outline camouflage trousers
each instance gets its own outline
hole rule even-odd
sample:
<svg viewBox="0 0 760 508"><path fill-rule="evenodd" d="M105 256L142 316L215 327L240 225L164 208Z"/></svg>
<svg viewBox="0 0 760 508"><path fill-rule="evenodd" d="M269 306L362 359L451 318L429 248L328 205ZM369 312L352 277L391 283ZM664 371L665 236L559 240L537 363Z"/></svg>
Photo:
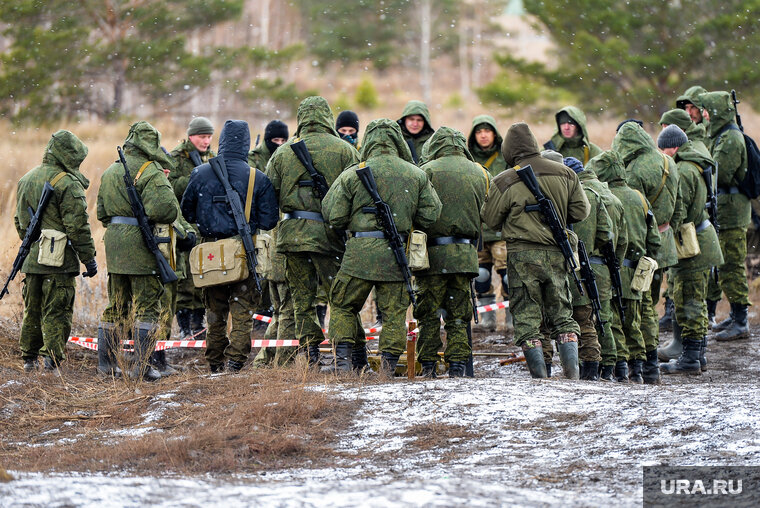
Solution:
<svg viewBox="0 0 760 508"><path fill-rule="evenodd" d="M268 281L270 299L273 307L273 315L264 336L265 340L295 340L295 325L293 303L287 283L282 282ZM254 367L262 367L270 364L283 365L293 359L298 347L282 346L284 347L266 347L261 349L253 361Z"/></svg>
<svg viewBox="0 0 760 508"><path fill-rule="evenodd" d="M324 335L319 324L315 308L318 290L321 285L327 295L340 266L340 259L333 255L327 255L315 253L287 253L285 262L286 266L286 276L290 290L294 308L295 330L295 335L302 347L312 344L320 344L324 339Z"/></svg>
<svg viewBox="0 0 760 508"><path fill-rule="evenodd" d="M580 328L580 332L578 344L578 355L580 361L594 361L601 362L600 347L597 331L594 322L592 304L573 306L573 318ZM542 327L543 334L541 340L545 363L551 363L554 351L552 342L548 334L548 328Z"/></svg>
<svg viewBox="0 0 760 508"><path fill-rule="evenodd" d="M721 293L725 294L730 303L750 305L748 296L749 292L745 262L747 254L746 228L733 228L731 229L721 229L719 237L720 244L724 259L724 264L719 267L719 285L715 283L713 278L710 278L707 299L717 301L721 300Z"/></svg>
<svg viewBox="0 0 760 508"><path fill-rule="evenodd" d="M625 322L621 322L620 316L619 312L613 312L612 326L612 330L615 340L617 361L639 359L643 360L646 359L646 353L643 336L640 329L641 315L641 301L637 300L624 299L623 302L626 307L625 314Z"/></svg>
<svg viewBox="0 0 760 508"><path fill-rule="evenodd" d="M24 303L24 312L20 340L20 345L23 360L36 359L38 355L47 356L59 362L65 358L65 348L71 330L76 283L75 276L71 274L26 274L23 284L22 294Z"/></svg>
<svg viewBox="0 0 760 508"><path fill-rule="evenodd" d="M659 344L659 316L655 307L660 300L661 288L666 269L659 269L655 271L649 291L642 292L641 311L641 321L640 325L641 331L644 341L646 351L656 350Z"/></svg>
<svg viewBox="0 0 760 508"><path fill-rule="evenodd" d="M102 322L123 325L134 322L159 323L165 299L165 288L158 277L154 275L133 275L108 273L108 291L109 303L102 315Z"/></svg>
<svg viewBox="0 0 760 508"><path fill-rule="evenodd" d="M205 357L210 366L218 366L223 364L226 359L243 363L247 360L251 350L251 342L254 310L259 303L261 298L255 287L254 277L250 275L247 279L231 284L207 287L203 292L206 311L208 328L207 333ZM228 340L227 334L228 316L231 320L231 327Z"/></svg>
<svg viewBox="0 0 760 508"><path fill-rule="evenodd" d="M188 309L195 310L204 308L203 298L201 289L195 287L190 270L189 260L190 261L189 253L183 252L178 253L178 263L183 263L186 276L178 281L176 290L177 294L175 311L178 309Z"/></svg>
<svg viewBox="0 0 760 508"><path fill-rule="evenodd" d="M448 361L467 361L472 351L467 335L467 326L472 317L472 301L470 291L471 276L467 274L450 274L446 275L417 276L416 281L419 289L418 304L414 316L418 321L419 331L417 348L420 361L435 361L439 359L438 352L442 346L439 309L443 310L445 319L446 343L444 358Z"/></svg>
<svg viewBox="0 0 760 508"><path fill-rule="evenodd" d="M574 333L580 336L580 328L573 319L570 289L564 257L559 251L535 250L508 252L507 259L510 301L510 310L513 316L515 335L515 345L522 346L527 340L541 338L541 325L545 318L545 324L552 339L563 333Z"/></svg>
<svg viewBox="0 0 760 508"><path fill-rule="evenodd" d="M613 313L618 313L613 307L614 305L611 299L601 299L600 304L601 304L600 315L604 322L604 336L599 336L598 340L601 350L601 365L610 366L615 364L617 359L617 351L616 344L612 330Z"/></svg>
<svg viewBox="0 0 760 508"><path fill-rule="evenodd" d="M406 350L406 314L410 301L404 282L370 281L354 277L338 272L329 295L331 308L330 337L332 344L347 343L353 344L355 349L367 342L359 314L373 287L376 289L377 304L383 310L383 324L379 339L379 351L399 355Z"/></svg>
<svg viewBox="0 0 760 508"><path fill-rule="evenodd" d="M707 287L710 270L691 271L683 273L676 273L673 278L673 296L676 319L682 330L681 335L683 339L701 340L708 333L708 321L706 300Z"/></svg>

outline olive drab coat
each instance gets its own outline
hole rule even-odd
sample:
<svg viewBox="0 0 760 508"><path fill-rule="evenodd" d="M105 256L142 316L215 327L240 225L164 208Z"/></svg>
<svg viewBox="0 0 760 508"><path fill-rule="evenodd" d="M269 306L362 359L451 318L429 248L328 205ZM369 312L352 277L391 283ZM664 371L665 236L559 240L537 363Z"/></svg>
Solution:
<svg viewBox="0 0 760 508"><path fill-rule="evenodd" d="M422 148L426 141L431 137L435 130L432 126L429 111L424 102L417 100L410 100L406 105L400 117L397 122L410 149L414 163L418 164L422 153ZM413 135L406 130L404 118L411 115L419 115L423 117L425 124L421 131L417 134Z"/></svg>
<svg viewBox="0 0 760 508"><path fill-rule="evenodd" d="M472 123L472 127L468 137L467 146L475 161L483 165L489 172L494 177L507 169L507 165L501 153L501 146L503 142L503 138L497 128L494 118L489 115L480 115L475 117ZM478 126L484 124L489 125L495 133L494 145L488 149L484 149L479 146L476 140L475 134ZM501 231L495 231L484 224L482 230L482 239L483 243L493 242L501 240Z"/></svg>
<svg viewBox="0 0 760 508"><path fill-rule="evenodd" d="M602 152L601 148L590 141L588 133L586 117L582 110L574 106L568 106L555 113L555 120L557 123L557 130L552 137L550 142L545 144L543 148L552 149L560 153L565 157L574 157L579 160L585 165L589 160ZM559 121L560 116L563 112L569 115L578 125L580 129L580 134L573 138L568 139L562 136Z"/></svg>
<svg viewBox="0 0 760 508"><path fill-rule="evenodd" d="M683 208L677 199L678 189L678 173L675 161L658 150L651 136L639 125L633 122L628 122L622 126L613 141L612 147L620 156L626 168L627 183L630 187L643 193L650 204L662 237L662 246L657 260L659 268L665 268L678 263L673 231L678 229L683 219Z"/></svg>
<svg viewBox="0 0 760 508"><path fill-rule="evenodd" d="M21 273L36 274L65 273L77 274L81 265L90 261L95 257L95 249L88 220L86 196L84 191L90 186L87 178L80 172L79 167L88 154L88 148L72 133L65 130L58 130L52 137L48 143L43 157L42 164L25 174L18 183L17 192L17 204L14 223L20 238L24 237L31 218L28 211L29 206L36 211L45 183L58 179L54 186L54 194L42 216L41 229L52 229L66 234L67 244L65 248L63 265L59 267L44 266L37 263L39 242L32 244L30 251L21 269Z"/></svg>
<svg viewBox="0 0 760 508"><path fill-rule="evenodd" d="M708 147L712 157L718 168L717 176L718 194L718 221L721 229L745 228L749 226L751 217L751 207L749 199L743 194L732 189L739 185L746 175L747 167L747 153L744 139L735 122L735 109L727 92L710 92L700 96L704 108L708 111L710 118L708 133L709 139Z"/></svg>
<svg viewBox="0 0 760 508"><path fill-rule="evenodd" d="M263 142L251 150L248 155L248 164L252 167L258 169L263 172L265 171L272 154L269 151L265 143Z"/></svg>
<svg viewBox="0 0 760 508"><path fill-rule="evenodd" d="M440 127L424 146L422 159L426 161L421 167L429 179L443 205L441 213L437 221L425 230L429 241L434 238L451 236L470 239L473 243L465 244L433 245L428 247L429 269L418 273L422 275L434 275L464 273L474 276L478 274L477 244L481 228L481 221L479 211L485 201L493 176L475 161L467 148L465 139L462 133L449 127Z"/></svg>
<svg viewBox="0 0 760 508"><path fill-rule="evenodd" d="M392 211L398 232L402 235L407 235L414 229L427 229L439 218L442 204L425 173L413 164L411 154L397 123L389 119L379 119L369 123L363 139L361 158L372 170L380 197L388 204ZM353 165L339 176L323 201L322 212L325 218L333 228L357 232L378 231L382 230L376 214L365 212L365 208L374 206L374 202L356 174L357 165ZM340 270L347 275L366 280L390 282L404 280L386 238L351 237L347 242Z"/></svg>
<svg viewBox="0 0 760 508"><path fill-rule="evenodd" d="M502 146L502 153L507 163L511 167L494 178L487 200L481 210L481 218L491 228L502 231L502 238L506 240L510 253L531 249L555 250L559 249L550 231L539 212L525 212L525 206L536 204L534 196L522 182L516 172L519 167L531 166L543 192L554 204L559 218L563 226L580 221L587 217L590 211L590 205L583 191L577 176L572 170L562 164L540 157L538 142L526 123L516 123L509 128Z"/></svg>
<svg viewBox="0 0 760 508"><path fill-rule="evenodd" d="M136 275L149 275L157 273L156 261L154 256L145 245L138 227L130 224L111 224L111 219L116 216L133 217L133 215L124 180L124 168L118 160L107 169L102 177L97 200L97 218L107 228L104 239L106 250L106 260L109 273ZM161 150L161 134L151 125L143 120L132 125L124 144L125 158L134 184L141 197L149 221L154 224L172 224L177 218L179 209L173 189L162 169L171 166L166 154Z"/></svg>
<svg viewBox="0 0 760 508"><path fill-rule="evenodd" d="M191 173L196 166L190 158L190 153L197 150L191 141L188 139L183 141L171 151L171 155L174 162L174 166L169 173L168 178L173 188L178 201L181 202L183 194L189 182ZM209 148L206 152L198 152L202 163L206 163L211 158L216 156L215 152Z"/></svg>
<svg viewBox="0 0 760 508"><path fill-rule="evenodd" d="M345 169L359 162L358 152L349 144L341 140L334 128L335 122L327 101L321 97L308 97L300 104L297 115L298 125L295 138L286 142L272 156L268 164L266 173L269 177L277 195L280 208L284 214L296 211L321 212L321 204L313 187L299 185L299 182L312 180L307 170L300 162L289 146L297 139L302 139L311 155L315 169L324 177L329 187ZM312 252L341 255L345 247L343 237L326 222L304 219L281 220L277 229L277 251L281 253L296 252Z"/></svg>

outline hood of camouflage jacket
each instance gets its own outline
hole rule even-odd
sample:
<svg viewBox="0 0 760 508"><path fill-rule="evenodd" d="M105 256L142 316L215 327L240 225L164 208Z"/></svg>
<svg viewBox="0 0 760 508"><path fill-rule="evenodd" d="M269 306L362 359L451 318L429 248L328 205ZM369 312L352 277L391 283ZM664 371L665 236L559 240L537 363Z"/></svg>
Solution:
<svg viewBox="0 0 760 508"><path fill-rule="evenodd" d="M627 182L625 168L621 159L618 153L612 150L608 150L601 153L590 160L585 167L586 171L593 171L597 176L600 181L609 183L618 182Z"/></svg>
<svg viewBox="0 0 760 508"><path fill-rule="evenodd" d="M624 124L613 139L612 150L617 151L623 162L626 167L632 160L645 153L658 150L651 136L640 126L634 122L629 122Z"/></svg>
<svg viewBox="0 0 760 508"><path fill-rule="evenodd" d="M472 123L472 127L467 140L467 146L472 154L486 159L493 151L493 149L487 152L480 147L477 143L475 135L478 126L485 124L489 126L495 133L494 148L498 150L503 142L503 138L497 129L495 119L489 115L480 115L475 117Z"/></svg>
<svg viewBox="0 0 760 508"><path fill-rule="evenodd" d="M220 134L219 143L219 155L224 157L226 160L233 159L237 159L247 161L250 144L250 134L247 122L240 120L227 120L224 125Z"/></svg>
<svg viewBox="0 0 760 508"><path fill-rule="evenodd" d="M704 133L701 127L694 123L688 113L682 109L672 109L663 114L660 119L659 124L676 125L684 131L689 139L691 140L694 135L700 136L704 136Z"/></svg>
<svg viewBox="0 0 760 508"><path fill-rule="evenodd" d="M412 164L414 163L409 147L405 140L398 123L386 118L380 118L372 121L367 127L362 142L361 159L365 161L371 157L383 155L391 155L399 157Z"/></svg>
<svg viewBox="0 0 760 508"><path fill-rule="evenodd" d="M47 145L43 159L43 164L51 164L59 167L76 178L86 190L89 186L89 180L80 172L79 167L86 157L88 153L88 148L78 137L68 130L59 130L52 135Z"/></svg>
<svg viewBox="0 0 760 508"><path fill-rule="evenodd" d="M447 156L463 156L474 162L474 158L468 149L463 133L455 129L448 127L440 127L424 145L420 161L420 165L439 158Z"/></svg>
<svg viewBox="0 0 760 508"><path fill-rule="evenodd" d="M295 136L299 137L308 132L318 132L325 133L340 137L334 127L335 123L332 112L326 99L320 96L311 96L303 100L298 107L297 116L298 125Z"/></svg>
<svg viewBox="0 0 760 508"><path fill-rule="evenodd" d="M701 95L708 92L704 87L697 85L694 86L690 87L685 91L683 95L679 96L676 101L676 107L680 109L685 109L686 104L690 103L701 109L703 108L701 101Z"/></svg>
<svg viewBox="0 0 760 508"><path fill-rule="evenodd" d="M709 128L708 135L712 138L716 137L721 130L728 124L734 121L736 111L731 100L730 93L723 91L711 92L703 94L700 98L702 102L703 109L707 109L709 116Z"/></svg>
<svg viewBox="0 0 760 508"><path fill-rule="evenodd" d="M512 125L508 130L505 138L502 144L502 154L506 161L508 166L513 167L522 160L529 157L538 156L540 152L536 138L526 123L520 122Z"/></svg>
<svg viewBox="0 0 760 508"><path fill-rule="evenodd" d="M696 163L698 165L702 168L710 166L714 167L715 165L714 161L695 147L691 141L688 141L678 149L674 157L677 162L682 160Z"/></svg>
<svg viewBox="0 0 760 508"><path fill-rule="evenodd" d="M140 155L148 160L155 161L164 168L170 169L174 163L161 147L161 133L147 121L140 121L135 123L131 126L127 137L124 143L124 149L126 153L130 153L134 155Z"/></svg>
<svg viewBox="0 0 760 508"><path fill-rule="evenodd" d="M586 117L582 110L574 106L567 106L559 110L555 115L555 121L557 125L557 130L552 137L552 141L555 145L557 151L561 151L562 147L566 145L573 147L577 147L589 142ZM563 112L568 115L580 127L580 136L569 139L562 136L559 121L559 119Z"/></svg>
<svg viewBox="0 0 760 508"><path fill-rule="evenodd" d="M417 137L434 132L430 118L429 110L428 109L424 102L417 100L410 100L406 105L401 116L397 121L398 124L404 135L415 137ZM411 115L418 115L422 116L425 122L425 125L419 133L413 136L406 130L404 118Z"/></svg>

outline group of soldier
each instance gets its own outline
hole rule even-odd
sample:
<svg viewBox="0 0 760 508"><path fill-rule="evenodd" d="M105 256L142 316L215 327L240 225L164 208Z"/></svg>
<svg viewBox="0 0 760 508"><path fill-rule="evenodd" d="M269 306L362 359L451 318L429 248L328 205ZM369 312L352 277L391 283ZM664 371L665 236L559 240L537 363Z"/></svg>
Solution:
<svg viewBox="0 0 760 508"><path fill-rule="evenodd" d="M262 307L257 274L265 279L264 291L274 313L265 338L298 341L299 348L262 348L253 365L289 362L302 351L312 366L319 366L325 303L329 304L332 358L321 367L324 372L360 372L368 367L366 336L359 314L371 293L383 324L379 338L380 370L392 375L406 344L409 305L419 325L417 352L425 376L437 377L441 349L451 377L464 376L472 353L470 326L475 298L482 305L495 303L497 282L532 377L550 377L555 343L566 378L658 384L661 374L698 373L706 369L707 334L723 292L732 306L729 318L715 326L718 341L748 338L748 289L744 262L751 205L739 186L748 167L744 139L734 124L735 108L728 94L692 86L663 117L656 141L633 119L620 123L610 151L590 142L584 113L574 106L556 113L557 131L542 149L526 123L514 123L502 137L491 115L475 116L469 135L448 127L433 128L427 106L410 100L399 119L373 119L360 142L358 115L346 110L335 119L324 97L307 97L298 108L296 133L291 139L287 124L275 119L266 126L263 142L252 148L248 123L229 119L220 132L218 154L211 149L215 127L203 116L190 121L186 140L169 153L161 145L161 134L145 120L132 125L124 142L125 161L112 164L103 174L97 200L97 219L104 225L109 301L98 329L98 372L118 377L126 364L132 377L155 380L174 371L162 351L153 351L156 340L168 339L175 314L182 338L206 338L205 357L211 372L240 371L250 355L254 311ZM88 149L72 132L61 130L52 135L41 164L19 181L15 222L22 239L47 181L55 195L42 217L43 230L65 233L63 263L50 267L36 242L23 266L25 311L20 342L26 371L34 370L41 355L46 369L58 369L71 327L76 276L82 262L89 277L98 273L84 195L89 182L79 170ZM239 236L225 187L208 161L222 158L231 187L250 210L246 218L252 231L270 231L268 270L232 283L197 289L190 274L189 253L195 245ZM125 185L125 168L141 198L147 218L171 238L166 253L178 280L164 283L157 275L156 260L143 240ZM574 252L585 249L592 274L575 285L574 263L561 249L536 195L523 181L530 169ZM409 248L426 247L427 265L415 270L412 290L405 258L391 248L395 237L380 212L388 206L400 239ZM674 340L660 349L656 309L667 273L667 308L673 311ZM685 224L696 233L698 252L680 256ZM116 352L126 338L133 340L132 360L122 365ZM657 263L650 285L638 284L649 261ZM494 313L480 313L482 329L494 329ZM717 219L707 212L712 194L717 194ZM366 174L374 179L378 197L371 194ZM294 148L305 145L309 163ZM441 320L446 332L446 346L441 339Z"/></svg>

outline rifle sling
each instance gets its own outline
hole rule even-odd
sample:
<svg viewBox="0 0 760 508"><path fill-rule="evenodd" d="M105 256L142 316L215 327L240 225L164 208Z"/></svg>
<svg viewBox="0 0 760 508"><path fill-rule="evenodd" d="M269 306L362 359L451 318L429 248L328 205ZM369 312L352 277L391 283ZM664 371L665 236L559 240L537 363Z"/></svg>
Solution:
<svg viewBox="0 0 760 508"><path fill-rule="evenodd" d="M256 173L256 169L250 167L248 187L247 191L245 209L245 214L246 222L250 222L250 214L252 203L252 199L255 185Z"/></svg>
<svg viewBox="0 0 760 508"><path fill-rule="evenodd" d="M668 157L661 153L661 155L664 161L664 167L662 179L661 184L655 196L651 201L652 205L656 202L665 186L667 179L669 175L669 162Z"/></svg>
<svg viewBox="0 0 760 508"><path fill-rule="evenodd" d="M60 172L52 179L50 181L51 186L55 187L56 185L67 173L62 171L63 172Z"/></svg>
<svg viewBox="0 0 760 508"><path fill-rule="evenodd" d="M499 150L496 150L483 165L485 168L490 169L490 167L494 161L495 161L499 154Z"/></svg>
<svg viewBox="0 0 760 508"><path fill-rule="evenodd" d="M144 162L143 164L138 171L134 178L134 184L136 185L137 182L143 173L146 168L154 161L148 161Z"/></svg>

